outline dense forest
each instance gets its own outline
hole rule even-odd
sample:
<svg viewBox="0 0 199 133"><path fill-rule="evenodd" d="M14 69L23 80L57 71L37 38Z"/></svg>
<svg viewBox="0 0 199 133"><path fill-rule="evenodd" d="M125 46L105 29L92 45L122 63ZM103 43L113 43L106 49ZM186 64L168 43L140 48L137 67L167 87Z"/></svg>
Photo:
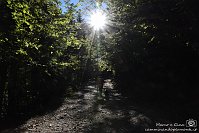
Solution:
<svg viewBox="0 0 199 133"><path fill-rule="evenodd" d="M199 74L199 61L198 63L199 56L198 41L199 29L198 25L199 21L198 17L197 6L198 2L194 0L113 0L109 4L111 14L110 18L114 26L115 32L111 34L111 38L108 42L112 48L109 53L109 58L112 67L115 72L115 81L117 87L123 95L132 98L132 101L137 101L142 103L153 104L157 107L170 109L175 112L173 115L180 114L182 119L186 119L188 117L198 117L198 106L199 84L198 86Z"/></svg>
<svg viewBox="0 0 199 133"><path fill-rule="evenodd" d="M110 3L110 11L112 14L111 18L118 28L117 32L113 33L110 43L113 49L110 56L110 59L115 72L116 82L123 87L121 87L121 92L127 95L132 95L139 96L136 98L143 98L156 100L160 99L165 100L171 100L195 102L198 94L198 53L198 21L197 2L193 0L147 0L127 1L117 0Z"/></svg>
<svg viewBox="0 0 199 133"><path fill-rule="evenodd" d="M1 0L0 3L0 116L1 120L13 119L17 120L37 114L45 110L53 103L56 105L68 94L81 89L90 80L94 80L99 74L104 72L109 74L108 78L112 79L114 83L114 87L124 96L132 100L153 103L161 104L166 106L171 104L180 109L180 107L188 108L191 115L196 116L195 112L199 111L198 107L199 83L199 46L198 48L199 22L198 18L199 14L197 7L199 3L195 0L99 0L97 6L94 5L96 1L90 0L81 1L77 4L72 4L68 1L65 1L65 13L60 7L61 2L58 0ZM89 5L93 8L100 8L106 12L107 21L105 28L95 31L87 24L84 9L88 12ZM82 3L87 3L88 7L79 9ZM102 3L107 6L101 7ZM195 108L192 112L190 108Z"/></svg>
<svg viewBox="0 0 199 133"><path fill-rule="evenodd" d="M10 117L24 115L24 113L32 113L42 109L47 101L62 94L68 86L73 86L74 90L76 85L81 81L81 71L85 59L86 53L85 45L86 41L84 34L80 29L81 17L73 4L68 3L66 13L62 14L61 10L58 5L60 1L54 0L35 1L33 0L28 1L26 0L4 0L0 2L1 25L0 34L1 39L0 56L1 69L0 74L0 107L1 117L9 116Z"/></svg>

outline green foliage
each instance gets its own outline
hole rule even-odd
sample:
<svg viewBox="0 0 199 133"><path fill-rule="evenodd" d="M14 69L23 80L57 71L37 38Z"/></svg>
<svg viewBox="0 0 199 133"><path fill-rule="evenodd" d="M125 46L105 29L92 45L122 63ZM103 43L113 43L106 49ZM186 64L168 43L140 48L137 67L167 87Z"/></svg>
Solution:
<svg viewBox="0 0 199 133"><path fill-rule="evenodd" d="M28 110L35 107L36 108L54 96L62 94L68 84L69 85L74 84L74 82L80 74L82 60L78 57L82 51L79 49L83 49L85 41L84 37L78 33L80 29L80 23L76 21L76 17L75 15L76 10L74 5L69 5L70 9L66 13L62 14L58 6L59 2L58 0L5 0L0 2L0 12L1 16L0 25L0 69L1 67L0 76L0 109L1 117L7 115L9 116L16 115L21 112L28 112Z"/></svg>

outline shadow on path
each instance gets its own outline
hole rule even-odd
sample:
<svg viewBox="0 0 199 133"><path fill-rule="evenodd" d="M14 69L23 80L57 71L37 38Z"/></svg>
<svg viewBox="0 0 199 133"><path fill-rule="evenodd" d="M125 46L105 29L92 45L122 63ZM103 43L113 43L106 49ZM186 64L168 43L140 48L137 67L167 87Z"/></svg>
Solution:
<svg viewBox="0 0 199 133"><path fill-rule="evenodd" d="M154 127L154 122L136 107L129 104L126 99L119 94L113 89L110 79L105 85L110 91L110 96L108 101L104 97L100 97L94 84L91 83L82 90L73 94L73 96L69 98L69 97L65 99L62 105L56 110L42 116L37 116L26 121L26 123L14 129L5 130L1 133L35 133L39 132L46 133L90 133L129 133L136 132L134 133L144 132L146 128Z"/></svg>
<svg viewBox="0 0 199 133"><path fill-rule="evenodd" d="M103 98L99 97L97 92L94 89L92 93L96 94L93 98L93 105L90 110L92 111L85 111L89 114L88 115L87 119L89 119L91 123L84 127L84 128L83 132L88 133L130 133L134 132L138 133L140 132L144 132L145 129L148 128L152 127L154 125L151 119L146 116L142 113L137 110L136 107L126 104L126 99L119 94L111 87L110 88L110 95L109 100L105 100L104 96ZM112 84L110 80L108 84Z"/></svg>

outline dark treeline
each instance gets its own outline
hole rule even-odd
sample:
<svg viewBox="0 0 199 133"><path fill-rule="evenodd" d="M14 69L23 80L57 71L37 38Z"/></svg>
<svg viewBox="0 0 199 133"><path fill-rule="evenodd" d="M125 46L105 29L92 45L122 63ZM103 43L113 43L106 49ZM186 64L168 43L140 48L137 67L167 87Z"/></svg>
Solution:
<svg viewBox="0 0 199 133"><path fill-rule="evenodd" d="M131 97L140 101L150 101L160 103L167 105L173 104L177 106L181 104L185 105L189 105L195 108L198 104L199 84L198 85L199 77L199 56L198 41L199 29L198 24L199 22L198 17L199 15L197 9L198 2L195 0L116 0L109 2L110 6L109 10L112 14L110 18L116 26L115 30L116 32L111 36L111 40L108 40L112 46L112 52L109 52L113 68L115 72L115 82L122 94Z"/></svg>
<svg viewBox="0 0 199 133"><path fill-rule="evenodd" d="M54 103L53 106L57 105L56 101L60 99L60 98L68 88L77 89L78 86L83 80L86 81L86 77L82 77L84 63L86 59L86 45L85 47L86 40L83 31L80 31L80 24L82 20L80 13L77 12L75 5L66 3L67 13L62 13L59 7L59 0L1 0L0 3L0 75L0 118L2 119L12 118L16 119L28 116L39 112L50 106L50 103Z"/></svg>
<svg viewBox="0 0 199 133"><path fill-rule="evenodd" d="M98 31L94 34L91 27L84 23L84 28L81 27L82 19L80 12L77 11L77 5L66 2L66 13L62 13L59 7L59 0L1 0L0 3L0 103L0 119L26 117L44 110L53 103L57 105L56 100L60 99L65 91L70 92L70 87L73 90L77 89L83 82L87 82L89 78L98 76L100 72L106 72L108 79L112 76L110 70L112 70L116 87L123 95L131 98L137 101L156 103L164 105L184 106L189 109L198 106L199 84L199 70L198 23L199 24L197 7L198 3L196 0L103 0L107 3L108 22L105 30ZM88 34L94 36L92 40L88 41Z"/></svg>

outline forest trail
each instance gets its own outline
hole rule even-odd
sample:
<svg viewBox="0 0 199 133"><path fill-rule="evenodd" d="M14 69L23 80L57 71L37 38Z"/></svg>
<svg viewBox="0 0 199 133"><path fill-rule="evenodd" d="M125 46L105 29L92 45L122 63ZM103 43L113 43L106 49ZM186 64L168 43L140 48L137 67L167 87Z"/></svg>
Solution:
<svg viewBox="0 0 199 133"><path fill-rule="evenodd" d="M76 92L71 98L66 98L64 102L61 107L54 111L45 115L32 118L27 121L22 125L14 129L5 130L1 133L40 133L38 132L45 133L126 133L137 132L135 133L143 132L147 128L151 127L153 124L152 120L139 111L134 107L127 104L122 96L116 92L113 88L110 80L106 80L105 86L111 90L110 99L106 101L103 97L99 97L95 84L90 84L82 91Z"/></svg>

